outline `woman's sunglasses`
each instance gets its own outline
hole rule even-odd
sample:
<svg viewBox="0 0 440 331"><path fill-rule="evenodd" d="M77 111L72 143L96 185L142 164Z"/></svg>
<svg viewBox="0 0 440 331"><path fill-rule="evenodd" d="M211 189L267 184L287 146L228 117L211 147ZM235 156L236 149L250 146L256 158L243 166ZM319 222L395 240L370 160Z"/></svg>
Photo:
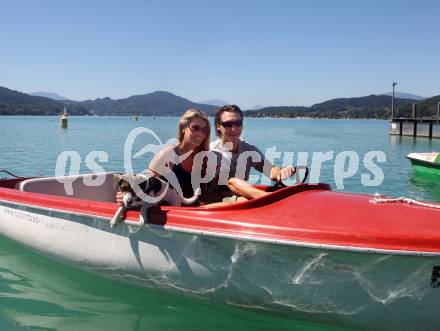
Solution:
<svg viewBox="0 0 440 331"><path fill-rule="evenodd" d="M191 123L188 127L190 128L191 132L195 133L196 132L200 132L204 134L209 134L210 130L208 126L203 126L203 127L200 125L195 123Z"/></svg>
<svg viewBox="0 0 440 331"><path fill-rule="evenodd" d="M221 125L225 128L232 128L233 126L240 127L242 126L243 121L241 120L236 120L234 121L229 121L221 122Z"/></svg>

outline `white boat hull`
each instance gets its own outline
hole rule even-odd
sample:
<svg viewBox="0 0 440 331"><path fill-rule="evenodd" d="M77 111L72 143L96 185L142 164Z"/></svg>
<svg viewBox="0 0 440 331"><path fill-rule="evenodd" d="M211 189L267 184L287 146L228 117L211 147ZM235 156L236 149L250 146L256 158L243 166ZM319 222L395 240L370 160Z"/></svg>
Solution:
<svg viewBox="0 0 440 331"><path fill-rule="evenodd" d="M437 312L437 305L440 300L440 290L433 279L433 269L440 264L440 257L391 255L308 248L177 231L158 226L121 225L115 229L110 228L108 222L96 216L81 215L2 201L0 205L0 233L28 247L60 261L98 273L147 286L161 288L198 297L211 299L239 306L280 312L297 318L310 319L336 325L351 326L360 330L440 330L440 319Z"/></svg>

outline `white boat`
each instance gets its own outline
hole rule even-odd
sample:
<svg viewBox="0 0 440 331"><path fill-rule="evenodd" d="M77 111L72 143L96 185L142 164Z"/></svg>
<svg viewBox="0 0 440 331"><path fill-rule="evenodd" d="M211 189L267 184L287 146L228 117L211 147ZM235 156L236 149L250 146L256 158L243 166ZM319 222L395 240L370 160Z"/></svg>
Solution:
<svg viewBox="0 0 440 331"><path fill-rule="evenodd" d="M114 230L108 224L118 206L113 202L115 193L111 174L105 174L103 183L97 187L94 174L60 178L21 178L0 180L0 233L33 250L60 261L96 273L134 283L248 308L274 311L298 318L363 330L440 330L440 319L436 307L440 299L440 205L426 203L412 204L382 200L373 201L371 196L332 192L327 184L311 185L302 184L285 188L252 201L208 209L193 207L157 207L151 211L148 224L142 227L138 225L139 212L129 212L126 221ZM73 195L69 197L63 184L67 181L72 182Z"/></svg>

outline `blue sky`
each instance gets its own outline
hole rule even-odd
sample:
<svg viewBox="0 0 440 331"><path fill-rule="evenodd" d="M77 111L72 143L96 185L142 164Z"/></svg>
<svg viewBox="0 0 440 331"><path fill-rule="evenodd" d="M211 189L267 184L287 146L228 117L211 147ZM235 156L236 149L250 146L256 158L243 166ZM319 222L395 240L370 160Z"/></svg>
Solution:
<svg viewBox="0 0 440 331"><path fill-rule="evenodd" d="M121 98L163 89L194 101L219 98L246 108L256 105L308 105L338 97L359 96L390 91L392 81L398 81L397 90L427 96L440 95L440 44L439 1L362 1L358 0L344 1L249 1L169 0L97 1L0 0L0 86L25 92L48 91L78 100L102 97Z"/></svg>

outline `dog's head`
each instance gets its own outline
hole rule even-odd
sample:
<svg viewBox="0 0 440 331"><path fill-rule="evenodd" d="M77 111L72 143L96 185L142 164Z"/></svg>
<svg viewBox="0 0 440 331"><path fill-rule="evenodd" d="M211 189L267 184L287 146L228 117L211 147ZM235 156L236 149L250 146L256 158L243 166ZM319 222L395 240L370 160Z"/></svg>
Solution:
<svg viewBox="0 0 440 331"><path fill-rule="evenodd" d="M118 175L114 175L114 179L116 183L123 195L123 202L126 207L138 207L144 203L142 199L135 193L136 189L134 188L136 187L146 194L150 194L152 191L155 196L162 188L162 181L153 175L147 174L138 175L134 174L120 174Z"/></svg>

